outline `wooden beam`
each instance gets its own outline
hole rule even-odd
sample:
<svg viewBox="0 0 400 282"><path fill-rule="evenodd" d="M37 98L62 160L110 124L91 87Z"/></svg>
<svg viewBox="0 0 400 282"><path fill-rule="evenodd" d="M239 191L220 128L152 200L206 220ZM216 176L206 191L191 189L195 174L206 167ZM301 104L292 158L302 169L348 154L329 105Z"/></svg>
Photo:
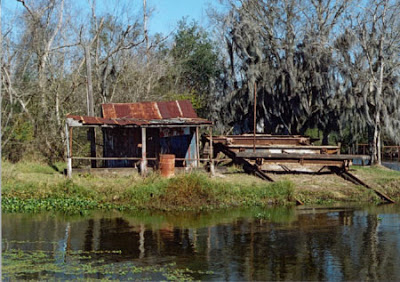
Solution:
<svg viewBox="0 0 400 282"><path fill-rule="evenodd" d="M72 139L70 135L70 129L72 129L68 127L68 124L66 124L65 127L66 140L67 150L67 176L68 178L72 178L72 159L71 152L72 146L71 148Z"/></svg>
<svg viewBox="0 0 400 282"><path fill-rule="evenodd" d="M73 159L80 160L142 160L142 158L140 157L73 157ZM152 159L156 160L156 158L152 158ZM148 161L150 158L147 158Z"/></svg>
<svg viewBox="0 0 400 282"><path fill-rule="evenodd" d="M141 174L142 176L146 176L147 172L147 158L146 153L147 155L146 146L146 128L142 127L141 129L142 135L142 156L140 166Z"/></svg>
<svg viewBox="0 0 400 282"><path fill-rule="evenodd" d="M73 146L72 148L73 144L73 128L71 127L69 127L69 141L68 139L69 144L70 156L72 159L73 155Z"/></svg>
<svg viewBox="0 0 400 282"><path fill-rule="evenodd" d="M360 159L369 160L371 156L355 155L347 155L325 154L314 154L284 153L279 153L257 152L256 153L250 152L237 152L236 155L238 157L252 159L258 158L273 159L280 159L284 160L291 159L297 160L301 159L306 160L343 160Z"/></svg>
<svg viewBox="0 0 400 282"><path fill-rule="evenodd" d="M288 149L303 150L307 149L308 150L337 150L340 148L337 146L324 146L304 145L297 145L293 144L289 145L282 144L284 145L274 144L270 144L272 145L266 144L258 144L256 149L265 149L263 150L270 149ZM253 146L252 145L244 144L228 144L228 145L223 143L223 144L228 146L229 148L234 149L242 148L250 150ZM218 143L215 140L214 138L214 143Z"/></svg>
<svg viewBox="0 0 400 282"><path fill-rule="evenodd" d="M335 167L329 167L330 170L340 176L344 179L353 183L357 185L360 185L372 190L377 194L380 198L388 203L395 203L395 201L385 194L371 187L364 182L348 171Z"/></svg>
<svg viewBox="0 0 400 282"><path fill-rule="evenodd" d="M199 132L199 127L194 128L197 130L195 131L196 137L196 158L197 158L195 167L199 167L200 163L200 147L199 143L200 145Z"/></svg>
<svg viewBox="0 0 400 282"><path fill-rule="evenodd" d="M95 128L89 128L88 133L90 141L90 156L93 158L97 157L96 156L96 137ZM92 159L91 164L92 169L97 167L97 163L95 159Z"/></svg>
<svg viewBox="0 0 400 282"><path fill-rule="evenodd" d="M210 144L209 148L210 148L209 152L210 158L210 172L213 177L215 174L214 164L213 157L214 153L213 155L213 148L212 131L212 127L209 127L209 128L210 133L209 131L210 136L209 141L210 139Z"/></svg>

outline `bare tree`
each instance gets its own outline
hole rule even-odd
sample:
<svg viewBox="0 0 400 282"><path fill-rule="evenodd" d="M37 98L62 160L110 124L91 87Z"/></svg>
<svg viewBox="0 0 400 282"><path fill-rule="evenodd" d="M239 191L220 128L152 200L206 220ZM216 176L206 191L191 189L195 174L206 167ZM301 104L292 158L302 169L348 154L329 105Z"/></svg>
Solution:
<svg viewBox="0 0 400 282"><path fill-rule="evenodd" d="M359 20L358 25L360 45L366 58L368 65L367 75L369 82L369 88L367 92L369 97L369 101L365 101L365 116L372 130L371 150L372 158L372 162L376 164L381 164L381 138L383 127L390 133L392 130L388 115L392 112L389 107L394 104L399 108L398 99L398 89L393 89L392 80L393 76L392 72L396 72L393 67L397 68L400 66L398 57L400 40L400 35L398 29L400 25L398 18L400 11L400 4L396 1L372 1L365 11L364 18ZM372 107L368 106L372 103ZM394 135L398 138L398 134Z"/></svg>
<svg viewBox="0 0 400 282"><path fill-rule="evenodd" d="M2 195L2 182L1 178L2 174L2 117L1 119L2 113L2 84L3 84L2 80L2 76L3 56L3 52L2 43L3 45L2 26L1 21L2 15L2 11L1 9L2 5L2 1L0 0L0 210L3 210L1 209ZM0 241L2 241L2 236L0 233ZM1 264L1 257L0 259L0 266ZM0 225L1 223L1 217L0 219ZM1 269L0 271L0 276L1 274Z"/></svg>
<svg viewBox="0 0 400 282"><path fill-rule="evenodd" d="M41 101L42 111L47 111L47 100L45 86L46 88L46 70L50 54L53 50L53 44L56 37L62 27L64 11L64 0L61 0L57 17L57 22L54 28L50 25L54 24L51 21L52 15L55 11L57 9L55 1L47 1L39 4L39 7L33 7L26 3L25 0L16 0L24 6L30 17L29 21L31 30L33 33L34 38L33 47L35 50L38 60L37 66L39 78L38 80L38 84L41 96Z"/></svg>
<svg viewBox="0 0 400 282"><path fill-rule="evenodd" d="M342 63L341 71L343 79L348 81L347 90L348 113L353 121L352 129L367 132L368 139L373 164L381 164L381 157L382 135L388 136L392 142L400 142L398 133L400 113L399 80L399 74L400 61L398 55L400 51L400 35L399 30L400 22L397 16L400 11L400 4L396 1L381 1L373 0L360 7L351 24L339 40L337 45Z"/></svg>

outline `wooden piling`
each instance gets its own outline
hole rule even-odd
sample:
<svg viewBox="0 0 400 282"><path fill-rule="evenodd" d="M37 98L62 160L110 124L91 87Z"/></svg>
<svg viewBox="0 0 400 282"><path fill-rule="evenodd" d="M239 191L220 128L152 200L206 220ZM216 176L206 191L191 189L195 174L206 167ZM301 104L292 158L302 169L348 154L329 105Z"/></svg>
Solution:
<svg viewBox="0 0 400 282"><path fill-rule="evenodd" d="M89 128L89 132L88 133L90 141L90 154L92 158L95 158L96 156L96 135L95 128L93 127L91 128ZM91 166L92 168L96 168L97 166L97 161L94 159L92 159L91 162Z"/></svg>
<svg viewBox="0 0 400 282"><path fill-rule="evenodd" d="M196 164L195 166L196 168L199 167L200 163L200 145L199 128L197 127L195 128L196 132L195 130L196 138L196 157L197 159L195 163Z"/></svg>
<svg viewBox="0 0 400 282"><path fill-rule="evenodd" d="M147 158L146 153L147 155L146 148L146 128L144 127L141 128L142 138L142 156L140 166L141 174L142 176L146 176L147 172Z"/></svg>
<svg viewBox="0 0 400 282"><path fill-rule="evenodd" d="M209 132L210 139L209 140L210 144L209 148L210 164L210 172L213 177L215 174L214 162L213 157L214 153L213 152L213 142L212 137L213 139L212 131L212 127L210 127Z"/></svg>
<svg viewBox="0 0 400 282"><path fill-rule="evenodd" d="M65 126L66 141L67 147L67 176L68 178L72 178L72 127L69 127L67 123Z"/></svg>

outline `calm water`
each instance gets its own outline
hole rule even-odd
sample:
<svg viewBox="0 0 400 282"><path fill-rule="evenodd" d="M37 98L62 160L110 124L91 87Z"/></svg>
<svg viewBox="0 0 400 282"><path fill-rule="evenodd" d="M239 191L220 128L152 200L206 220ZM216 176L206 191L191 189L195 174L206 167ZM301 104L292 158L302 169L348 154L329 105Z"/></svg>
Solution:
<svg viewBox="0 0 400 282"><path fill-rule="evenodd" d="M400 171L400 164L399 162L391 161L383 161L382 164L388 168L391 168L389 169Z"/></svg>
<svg viewBox="0 0 400 282"><path fill-rule="evenodd" d="M62 217L51 214L32 215L16 214L3 214L2 221L3 279L53 279L70 280L91 278L128 280L133 279L174 279L179 277L208 280L396 280L400 278L400 209L398 205L384 205L386 206L354 207L307 208L237 210L205 214L124 214L120 213L94 214L89 217Z"/></svg>

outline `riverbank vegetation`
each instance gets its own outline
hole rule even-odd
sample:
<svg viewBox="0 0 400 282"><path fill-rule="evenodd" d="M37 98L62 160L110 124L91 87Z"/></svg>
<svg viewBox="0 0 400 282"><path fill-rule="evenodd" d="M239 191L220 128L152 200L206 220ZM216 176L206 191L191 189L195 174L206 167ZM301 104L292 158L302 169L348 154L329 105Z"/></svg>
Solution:
<svg viewBox="0 0 400 282"><path fill-rule="evenodd" d="M205 173L180 174L170 179L161 178L156 172L145 178L136 173L128 177L107 175L103 176L84 175L76 176L71 180L47 166L38 164L21 162L15 165L6 162L4 166L2 196L3 194L3 211L17 212L21 211L34 212L46 210L58 210L69 213L78 212L94 209L130 209L169 210L198 210L240 206L261 206L275 204L283 205L293 202L293 183L286 181L271 183L264 183L253 177L241 177L241 180L236 182L233 176L229 182L219 177L212 179Z"/></svg>
<svg viewBox="0 0 400 282"><path fill-rule="evenodd" d="M135 172L130 176L121 176L109 174L98 176L88 174L76 175L70 180L50 166L38 163L26 162L21 162L14 164L5 161L2 178L2 206L3 212L36 212L52 210L70 214L79 213L84 214L91 210L100 209L177 211L188 210L205 210L235 207L264 207L272 205L294 205L296 198L307 204L333 203L338 201L353 202L380 202L375 193L363 187L358 187L334 175L313 176L307 175L289 175L283 176L271 175L277 182L269 183L252 176L245 174L239 170L212 178L204 172L182 173L170 179L161 178L157 173L150 174L147 178L143 178ZM370 185L381 190L396 199L400 199L400 172L393 171L383 168L358 168L354 173L364 180ZM60 171L63 165L59 165Z"/></svg>

